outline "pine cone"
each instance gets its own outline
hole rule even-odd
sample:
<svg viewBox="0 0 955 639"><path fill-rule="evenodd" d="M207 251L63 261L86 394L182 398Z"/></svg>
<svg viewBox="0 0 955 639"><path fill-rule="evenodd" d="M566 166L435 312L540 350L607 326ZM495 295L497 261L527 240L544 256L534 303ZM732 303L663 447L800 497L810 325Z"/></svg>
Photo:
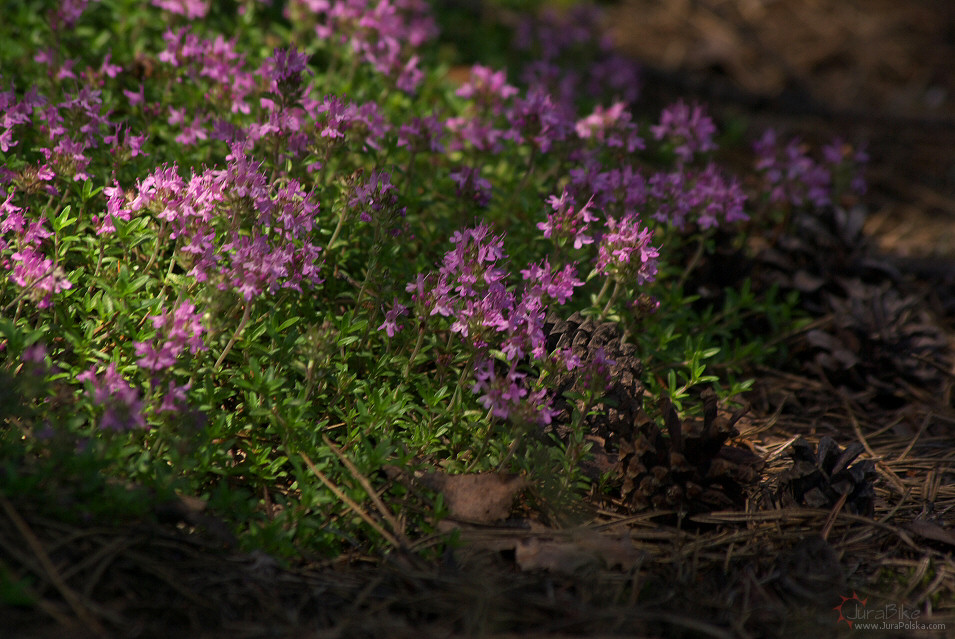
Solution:
<svg viewBox="0 0 955 639"><path fill-rule="evenodd" d="M622 479L621 498L635 511L650 508L676 508L694 513L721 508L740 506L744 500L744 487L757 479L761 459L747 451L723 445L729 438L737 434L735 425L745 411L741 410L728 416L719 412L715 394L709 389L703 393L704 415L702 420L681 421L669 400L665 400L663 408L669 437L664 436L659 427L646 417L636 424L632 437L620 443L618 469Z"/></svg>
<svg viewBox="0 0 955 639"><path fill-rule="evenodd" d="M800 439L794 442L790 454L793 460L793 467L781 473L777 498L784 505L800 504L815 508L832 508L843 495L847 495L845 507L848 512L870 517L874 511L874 492L873 483L876 476L875 463L871 460L864 460L849 466L865 449L860 443L852 443L843 450L830 436L823 436L815 448L807 441Z"/></svg>
<svg viewBox="0 0 955 639"><path fill-rule="evenodd" d="M872 283L888 281L898 282L902 275L883 260L874 259L870 244L862 233L865 214L862 208L849 210L837 209L799 213L793 222L794 232L780 236L774 246L765 249L755 257L764 286L777 284L784 290L799 290L804 307L815 314L825 314L830 310L824 296L826 292L842 296L846 291L838 284L839 280L849 277Z"/></svg>
<svg viewBox="0 0 955 639"><path fill-rule="evenodd" d="M833 314L833 321L827 326L807 333L806 340L814 357L814 363L833 385L842 386L871 395L882 404L904 401L902 382L911 389L923 389L930 392L939 392L947 380L943 372L950 368L948 340L944 332L912 296L902 296L896 289L885 286L867 285L857 280L845 284L846 297L829 296L828 302Z"/></svg>
<svg viewBox="0 0 955 639"><path fill-rule="evenodd" d="M584 318L578 311L565 320L552 313L548 315L544 328L549 351L568 348L585 363L594 361L599 349L603 349L605 358L613 361L609 371L610 382L601 399L591 407L594 413L585 416L583 424L589 433L604 440L608 449L615 449L621 437L629 437L634 423L642 411L643 389L640 379L643 369L642 364L636 355L636 346L622 341L617 323L596 321L592 318ZM558 373L554 387L555 407L559 412L554 420L559 434L570 422L574 408L564 396L570 390L582 391L581 381L576 370L564 371Z"/></svg>
<svg viewBox="0 0 955 639"><path fill-rule="evenodd" d="M818 317L831 317L833 321L806 334L805 341L800 344L802 357L793 358L802 368L823 376L835 386L846 387L882 405L896 404L917 388L936 394L949 382L950 353L945 332L933 319L916 296L909 294L913 283L887 261L876 254L862 233L865 212L859 208L849 211L833 209L800 214L794 221L795 233L779 237L775 246L764 250L757 258L761 286L779 285L782 290L799 291L801 307Z"/></svg>

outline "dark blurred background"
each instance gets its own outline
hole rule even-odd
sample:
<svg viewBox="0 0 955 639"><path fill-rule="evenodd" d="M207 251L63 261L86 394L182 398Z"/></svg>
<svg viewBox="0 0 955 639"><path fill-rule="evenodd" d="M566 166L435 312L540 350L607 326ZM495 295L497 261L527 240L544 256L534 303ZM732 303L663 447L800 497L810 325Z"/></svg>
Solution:
<svg viewBox="0 0 955 639"><path fill-rule="evenodd" d="M839 135L853 143L865 141L870 153L869 227L886 249L904 255L955 257L955 2L947 0L630 0L603 4L608 12L607 27L622 50L644 62L643 96L653 103L681 95L707 102L723 120L740 116L752 126L770 126L811 139Z"/></svg>

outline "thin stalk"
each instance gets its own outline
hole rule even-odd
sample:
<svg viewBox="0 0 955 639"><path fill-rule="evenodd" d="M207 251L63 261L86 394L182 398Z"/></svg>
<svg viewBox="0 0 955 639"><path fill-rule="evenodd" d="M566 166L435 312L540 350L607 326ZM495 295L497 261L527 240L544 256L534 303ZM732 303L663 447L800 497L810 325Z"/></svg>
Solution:
<svg viewBox="0 0 955 639"><path fill-rule="evenodd" d="M239 336L244 329L250 317L252 302L247 302L240 322L233 335L216 362L214 366L215 371L219 369L222 363L236 342Z"/></svg>
<svg viewBox="0 0 955 639"><path fill-rule="evenodd" d="M488 425L487 429L482 438L481 448L475 453L470 464L465 468L465 473L470 473L484 457L484 455L488 448L493 432L493 424L491 421L493 409L489 409L484 420Z"/></svg>
<svg viewBox="0 0 955 639"><path fill-rule="evenodd" d="M615 285L614 289L607 302L600 314L599 318L602 320L606 315L609 311L612 305L615 301L619 293L622 288L621 282L617 281Z"/></svg>
<svg viewBox="0 0 955 639"><path fill-rule="evenodd" d="M604 281L603 285L596 298L595 303L598 306L602 301L604 296L607 292L611 281L611 277L607 277Z"/></svg>
<svg viewBox="0 0 955 639"><path fill-rule="evenodd" d="M452 422L455 430L459 423L460 411L460 406L463 401L463 388L465 381L468 376L468 371L472 369L474 357L473 353L468 359L461 371L453 394L451 400L450 404L454 413Z"/></svg>
<svg viewBox="0 0 955 639"><path fill-rule="evenodd" d="M520 182L516 192L518 194L523 192L527 186L527 184L533 173L535 166L537 154L537 147L532 145L526 170Z"/></svg>
<svg viewBox="0 0 955 639"><path fill-rule="evenodd" d="M696 250L690 260L677 282L676 288L681 289L691 273L699 263L702 258L705 247L705 236L701 235L697 244Z"/></svg>
<svg viewBox="0 0 955 639"><path fill-rule="evenodd" d="M509 447L507 452L504 457L498 465L497 470L499 473L503 470L508 462L512 459L522 443L523 442L524 434L520 433L512 442Z"/></svg>
<svg viewBox="0 0 955 639"><path fill-rule="evenodd" d="M175 265L175 256L170 261L166 274L163 279L163 285L161 289L158 297L162 298L169 284L169 276L171 275Z"/></svg>
<svg viewBox="0 0 955 639"><path fill-rule="evenodd" d="M330 251L335 241L336 241L341 230L346 216L346 209L343 207L336 226L326 248L326 252Z"/></svg>
<svg viewBox="0 0 955 639"><path fill-rule="evenodd" d="M356 308L360 308L361 303L372 274L377 265L378 257L378 251L373 249L365 277L361 285L355 304Z"/></svg>
<svg viewBox="0 0 955 639"><path fill-rule="evenodd" d="M403 371L403 377L407 378L409 375L411 367L415 359L418 354L423 343L424 334L425 334L423 321L421 322L417 339L412 353L407 362Z"/></svg>
<svg viewBox="0 0 955 639"><path fill-rule="evenodd" d="M158 254L163 243L163 237L167 223L164 219L157 234L157 236L155 248L147 263L146 267L144 269L144 273L148 273L150 269L155 262L158 256Z"/></svg>
<svg viewBox="0 0 955 639"><path fill-rule="evenodd" d="M99 236L98 243L98 257L96 265L87 294L88 295L92 295L95 280L97 279L100 273L104 255L104 242L101 235Z"/></svg>

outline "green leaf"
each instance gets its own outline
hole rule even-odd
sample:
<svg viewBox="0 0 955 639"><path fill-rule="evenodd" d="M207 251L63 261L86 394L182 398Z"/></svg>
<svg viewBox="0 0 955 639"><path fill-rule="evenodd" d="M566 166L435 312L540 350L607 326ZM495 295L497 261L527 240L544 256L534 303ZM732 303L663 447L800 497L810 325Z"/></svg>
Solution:
<svg viewBox="0 0 955 639"><path fill-rule="evenodd" d="M56 217L53 223L54 232L58 233L62 232L65 228L71 225L76 221L77 217L69 217L73 206L67 205L62 211L59 216Z"/></svg>
<svg viewBox="0 0 955 639"><path fill-rule="evenodd" d="M296 324L302 319L297 316L285 320L281 325L277 327L276 331L279 332L283 331Z"/></svg>

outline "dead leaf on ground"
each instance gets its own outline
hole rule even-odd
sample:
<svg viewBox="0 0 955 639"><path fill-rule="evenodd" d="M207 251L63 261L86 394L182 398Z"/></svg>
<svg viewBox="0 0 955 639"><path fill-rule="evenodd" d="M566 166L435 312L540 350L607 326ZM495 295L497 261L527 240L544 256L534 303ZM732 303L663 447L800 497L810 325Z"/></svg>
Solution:
<svg viewBox="0 0 955 639"><path fill-rule="evenodd" d="M438 492L442 495L452 517L475 523L491 523L505 519L509 516L517 494L527 486L527 479L514 474L492 473L450 475L441 472L428 472L418 478L423 485Z"/></svg>
<svg viewBox="0 0 955 639"><path fill-rule="evenodd" d="M905 526L913 533L921 537L955 546L955 531L950 530L930 521L924 520L916 519Z"/></svg>
<svg viewBox="0 0 955 639"><path fill-rule="evenodd" d="M619 567L625 570L631 569L638 564L642 556L627 536L610 536L591 531L579 531L567 538L545 538L534 536L516 540L514 549L516 562L523 571L543 570L563 574L573 574L591 568L610 568Z"/></svg>

